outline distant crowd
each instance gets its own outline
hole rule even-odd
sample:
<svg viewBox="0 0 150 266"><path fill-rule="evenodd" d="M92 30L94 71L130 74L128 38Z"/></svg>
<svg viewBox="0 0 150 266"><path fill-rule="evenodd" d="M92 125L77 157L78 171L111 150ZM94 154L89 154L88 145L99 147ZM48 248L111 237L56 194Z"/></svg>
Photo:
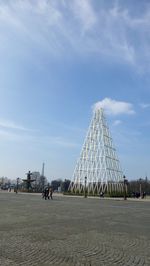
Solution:
<svg viewBox="0 0 150 266"><path fill-rule="evenodd" d="M140 192L132 192L132 197L135 198L140 198L141 196L142 199L146 198L146 192L142 192L142 195L140 195Z"/></svg>

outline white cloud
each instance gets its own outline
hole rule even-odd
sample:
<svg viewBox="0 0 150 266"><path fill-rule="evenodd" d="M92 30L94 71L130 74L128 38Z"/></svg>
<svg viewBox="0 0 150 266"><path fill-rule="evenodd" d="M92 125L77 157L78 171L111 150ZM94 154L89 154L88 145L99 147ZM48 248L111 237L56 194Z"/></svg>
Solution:
<svg viewBox="0 0 150 266"><path fill-rule="evenodd" d="M133 105L130 103L119 101L114 100L109 98L104 98L103 100L98 102L94 104L94 111L98 109L103 108L107 114L115 115L126 114L130 114L128 115L135 114L135 112L133 108Z"/></svg>

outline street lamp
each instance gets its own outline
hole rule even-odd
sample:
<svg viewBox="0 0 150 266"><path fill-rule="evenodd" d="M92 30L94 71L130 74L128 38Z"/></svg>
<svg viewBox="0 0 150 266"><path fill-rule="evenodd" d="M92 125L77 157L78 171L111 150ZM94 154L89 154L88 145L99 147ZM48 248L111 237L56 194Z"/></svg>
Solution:
<svg viewBox="0 0 150 266"><path fill-rule="evenodd" d="M19 177L17 179L17 184L16 191L16 195L18 193L18 189Z"/></svg>
<svg viewBox="0 0 150 266"><path fill-rule="evenodd" d="M125 176L123 176L123 180L124 178L123 183L124 187L123 185L124 191L124 200L128 199L127 198L127 182L128 182Z"/></svg>
<svg viewBox="0 0 150 266"><path fill-rule="evenodd" d="M85 175L85 180L84 193L84 197L87 198L86 187L87 181L87 177Z"/></svg>
<svg viewBox="0 0 150 266"><path fill-rule="evenodd" d="M140 187L140 196L142 199L142 179L140 177L139 181Z"/></svg>

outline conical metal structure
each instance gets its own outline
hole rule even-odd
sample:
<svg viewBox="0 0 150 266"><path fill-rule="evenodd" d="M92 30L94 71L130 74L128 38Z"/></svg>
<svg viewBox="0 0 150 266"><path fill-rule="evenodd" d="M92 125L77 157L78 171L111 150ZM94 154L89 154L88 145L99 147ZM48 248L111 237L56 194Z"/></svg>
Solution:
<svg viewBox="0 0 150 266"><path fill-rule="evenodd" d="M73 181L70 186L70 190L76 193L84 191L85 182L86 182L88 193L95 194L99 194L100 192L104 192L123 191L123 175L119 161L113 143L105 117L104 112L102 108L95 111L85 139L84 145L83 145L80 156L75 168L73 176Z"/></svg>

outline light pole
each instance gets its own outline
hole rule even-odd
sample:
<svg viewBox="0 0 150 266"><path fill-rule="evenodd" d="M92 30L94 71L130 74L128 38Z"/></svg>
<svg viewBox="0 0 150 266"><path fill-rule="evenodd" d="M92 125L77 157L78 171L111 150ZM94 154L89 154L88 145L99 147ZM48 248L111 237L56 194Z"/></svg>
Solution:
<svg viewBox="0 0 150 266"><path fill-rule="evenodd" d="M126 189L127 191L126 187L127 189L126 185L127 187L127 182L128 182L125 176L123 176L124 181L123 179L124 189L124 200L128 199L127 198L127 192Z"/></svg>
<svg viewBox="0 0 150 266"><path fill-rule="evenodd" d="M142 179L140 177L139 181L140 187L140 196L142 199L142 183L141 185Z"/></svg>
<svg viewBox="0 0 150 266"><path fill-rule="evenodd" d="M18 189L19 177L17 179L17 184L16 191L16 195L18 193Z"/></svg>
<svg viewBox="0 0 150 266"><path fill-rule="evenodd" d="M87 181L87 177L85 175L85 180L84 193L84 197L87 198L86 187Z"/></svg>

